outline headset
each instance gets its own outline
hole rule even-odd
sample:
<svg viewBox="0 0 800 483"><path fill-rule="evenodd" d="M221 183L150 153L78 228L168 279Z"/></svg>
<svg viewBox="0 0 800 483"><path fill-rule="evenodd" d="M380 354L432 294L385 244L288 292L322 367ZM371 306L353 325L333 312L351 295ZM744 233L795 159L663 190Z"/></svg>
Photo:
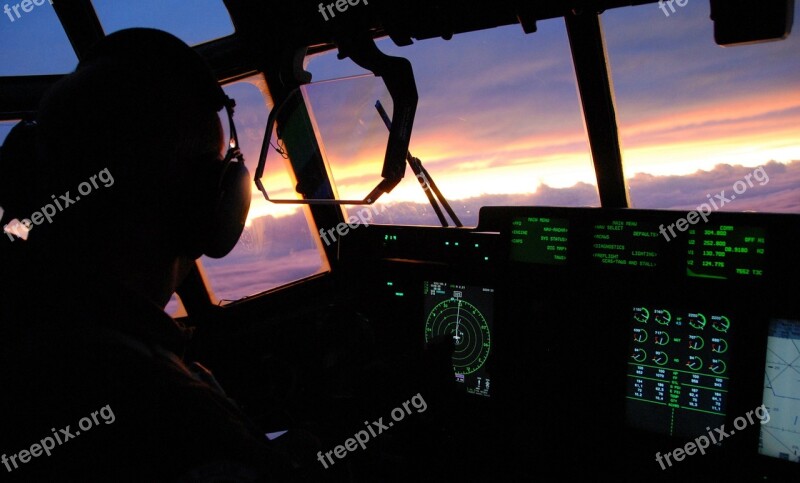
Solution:
<svg viewBox="0 0 800 483"><path fill-rule="evenodd" d="M205 206L211 211L200 209L194 221L199 229L190 230L198 240L188 240L192 245L197 247L197 251L211 258L222 258L229 254L236 245L244 229L251 201L250 175L241 152L238 137L233 118L236 102L223 93L224 99L224 108L228 118L230 138L227 151L223 159L214 163L209 175L212 192L202 194L208 197L210 204Z"/></svg>

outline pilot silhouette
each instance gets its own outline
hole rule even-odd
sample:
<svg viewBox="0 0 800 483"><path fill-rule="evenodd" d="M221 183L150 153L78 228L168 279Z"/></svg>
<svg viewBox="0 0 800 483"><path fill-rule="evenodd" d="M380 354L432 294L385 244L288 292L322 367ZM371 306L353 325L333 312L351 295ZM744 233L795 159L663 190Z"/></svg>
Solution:
<svg viewBox="0 0 800 483"><path fill-rule="evenodd" d="M0 468L1 479L79 481L286 481L295 477L290 458L265 439L201 368L182 359L190 333L162 310L199 255L223 256L234 246L249 205L248 175L235 148L226 154L219 112L232 116L232 105L206 63L190 47L170 34L150 29L128 29L109 35L82 58L75 72L60 80L43 98L35 124L19 125L0 158L0 203L8 208L2 223L17 219L28 229L27 240L4 233L1 239L0 342L1 379Z"/></svg>

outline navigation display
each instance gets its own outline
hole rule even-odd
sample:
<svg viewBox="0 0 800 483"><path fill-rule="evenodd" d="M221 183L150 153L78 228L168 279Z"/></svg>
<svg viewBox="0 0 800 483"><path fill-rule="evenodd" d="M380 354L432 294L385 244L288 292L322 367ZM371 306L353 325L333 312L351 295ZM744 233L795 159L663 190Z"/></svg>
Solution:
<svg viewBox="0 0 800 483"><path fill-rule="evenodd" d="M717 426L725 422L729 376L730 355L729 336L733 321L728 314L681 310L674 306L634 306L630 318L631 339L628 369L626 416L629 426L672 436L692 437L705 431L708 426Z"/></svg>
<svg viewBox="0 0 800 483"><path fill-rule="evenodd" d="M440 336L452 337L455 347L453 362L456 381L464 386L466 392L488 397L490 393L490 377L486 365L491 349L494 289L440 282L424 282L424 305L426 317L424 331L426 343Z"/></svg>
<svg viewBox="0 0 800 483"><path fill-rule="evenodd" d="M764 228L748 227L740 227L729 225L718 225L714 227L702 227L689 230L687 255L687 275L694 277L718 279L727 279L737 277L759 278L764 275L766 249L766 234Z"/></svg>
<svg viewBox="0 0 800 483"><path fill-rule="evenodd" d="M797 463L800 463L800 321L793 320L773 319L769 325L763 396L763 403L770 417L768 421L762 424L760 429L759 450L760 454Z"/></svg>

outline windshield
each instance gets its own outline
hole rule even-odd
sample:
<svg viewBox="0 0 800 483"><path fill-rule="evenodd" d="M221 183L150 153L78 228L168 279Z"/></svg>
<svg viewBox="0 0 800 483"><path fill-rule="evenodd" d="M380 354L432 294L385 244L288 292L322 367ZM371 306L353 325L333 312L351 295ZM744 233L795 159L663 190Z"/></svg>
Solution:
<svg viewBox="0 0 800 483"><path fill-rule="evenodd" d="M536 35L525 35L518 25L459 35L448 41L437 39L426 40L409 47L398 48L386 39L377 44L387 54L409 58L414 67L420 99L410 147L411 153L420 159L465 226L476 226L479 207L495 205L530 205L599 206L596 182L576 88L568 41L563 19L543 21ZM352 152L363 139L363 129L371 129L374 121L380 135L387 136L373 106L364 119L365 124L351 116L353 107L330 110L331 102L343 103L354 97L333 92L322 87L310 100L341 198L362 198L374 185L380 170L386 143L372 156L353 157L336 154ZM377 223L425 225L440 225L413 173L409 169L400 185L379 200ZM364 73L349 60L339 61L334 52L309 58L307 69L318 79L337 78ZM343 124L352 126L348 133L342 133ZM353 80L352 92L358 92L357 81Z"/></svg>
<svg viewBox="0 0 800 483"><path fill-rule="evenodd" d="M800 115L800 40L795 36L785 41L724 48L715 44L708 2L694 2L666 18L656 4L609 10L602 16L617 107L625 174L633 208L691 209L723 191L738 195L738 201L721 208L738 211L800 212L800 141L795 134ZM538 32L525 36L518 25L458 35L449 41L431 38L401 49L385 39L378 46L388 54L408 58L414 66L420 98L410 149L420 159L466 226L475 226L481 206L510 205L599 206L596 182L563 18L540 22ZM368 103L352 94L361 91L354 80L350 95L321 88L307 99L318 123L320 137L341 199L362 198L378 177L383 151L375 148L367 155L349 156L364 144L365 124L374 122ZM408 169L405 179L393 192L379 200L375 222L391 224L440 225L413 173ZM307 69L318 79L342 78L366 73L351 62L338 60L333 52L309 58ZM356 102L368 106L355 116Z"/></svg>

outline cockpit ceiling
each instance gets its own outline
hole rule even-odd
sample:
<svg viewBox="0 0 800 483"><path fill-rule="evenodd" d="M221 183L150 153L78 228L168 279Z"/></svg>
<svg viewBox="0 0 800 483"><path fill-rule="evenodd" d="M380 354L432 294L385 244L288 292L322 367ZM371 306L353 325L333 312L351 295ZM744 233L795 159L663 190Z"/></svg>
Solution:
<svg viewBox="0 0 800 483"><path fill-rule="evenodd" d="M243 0L224 0L234 17L234 21L262 24L261 31L273 41L272 45L287 48L309 47L313 50L325 50L331 47L338 36L356 33L368 33L374 37L389 36L401 46L416 40L438 37L449 38L456 34L520 23L527 32L536 30L536 21L563 16L573 11L589 10L599 12L612 8L657 2L650 0L639 1L623 0L578 1L544 0L536 1L522 0L368 0L369 9L358 9L366 0L339 0L339 4L346 12L340 13L336 8L337 0L299 0L288 2L281 0L254 2ZM336 18L321 14L328 5L332 5Z"/></svg>

